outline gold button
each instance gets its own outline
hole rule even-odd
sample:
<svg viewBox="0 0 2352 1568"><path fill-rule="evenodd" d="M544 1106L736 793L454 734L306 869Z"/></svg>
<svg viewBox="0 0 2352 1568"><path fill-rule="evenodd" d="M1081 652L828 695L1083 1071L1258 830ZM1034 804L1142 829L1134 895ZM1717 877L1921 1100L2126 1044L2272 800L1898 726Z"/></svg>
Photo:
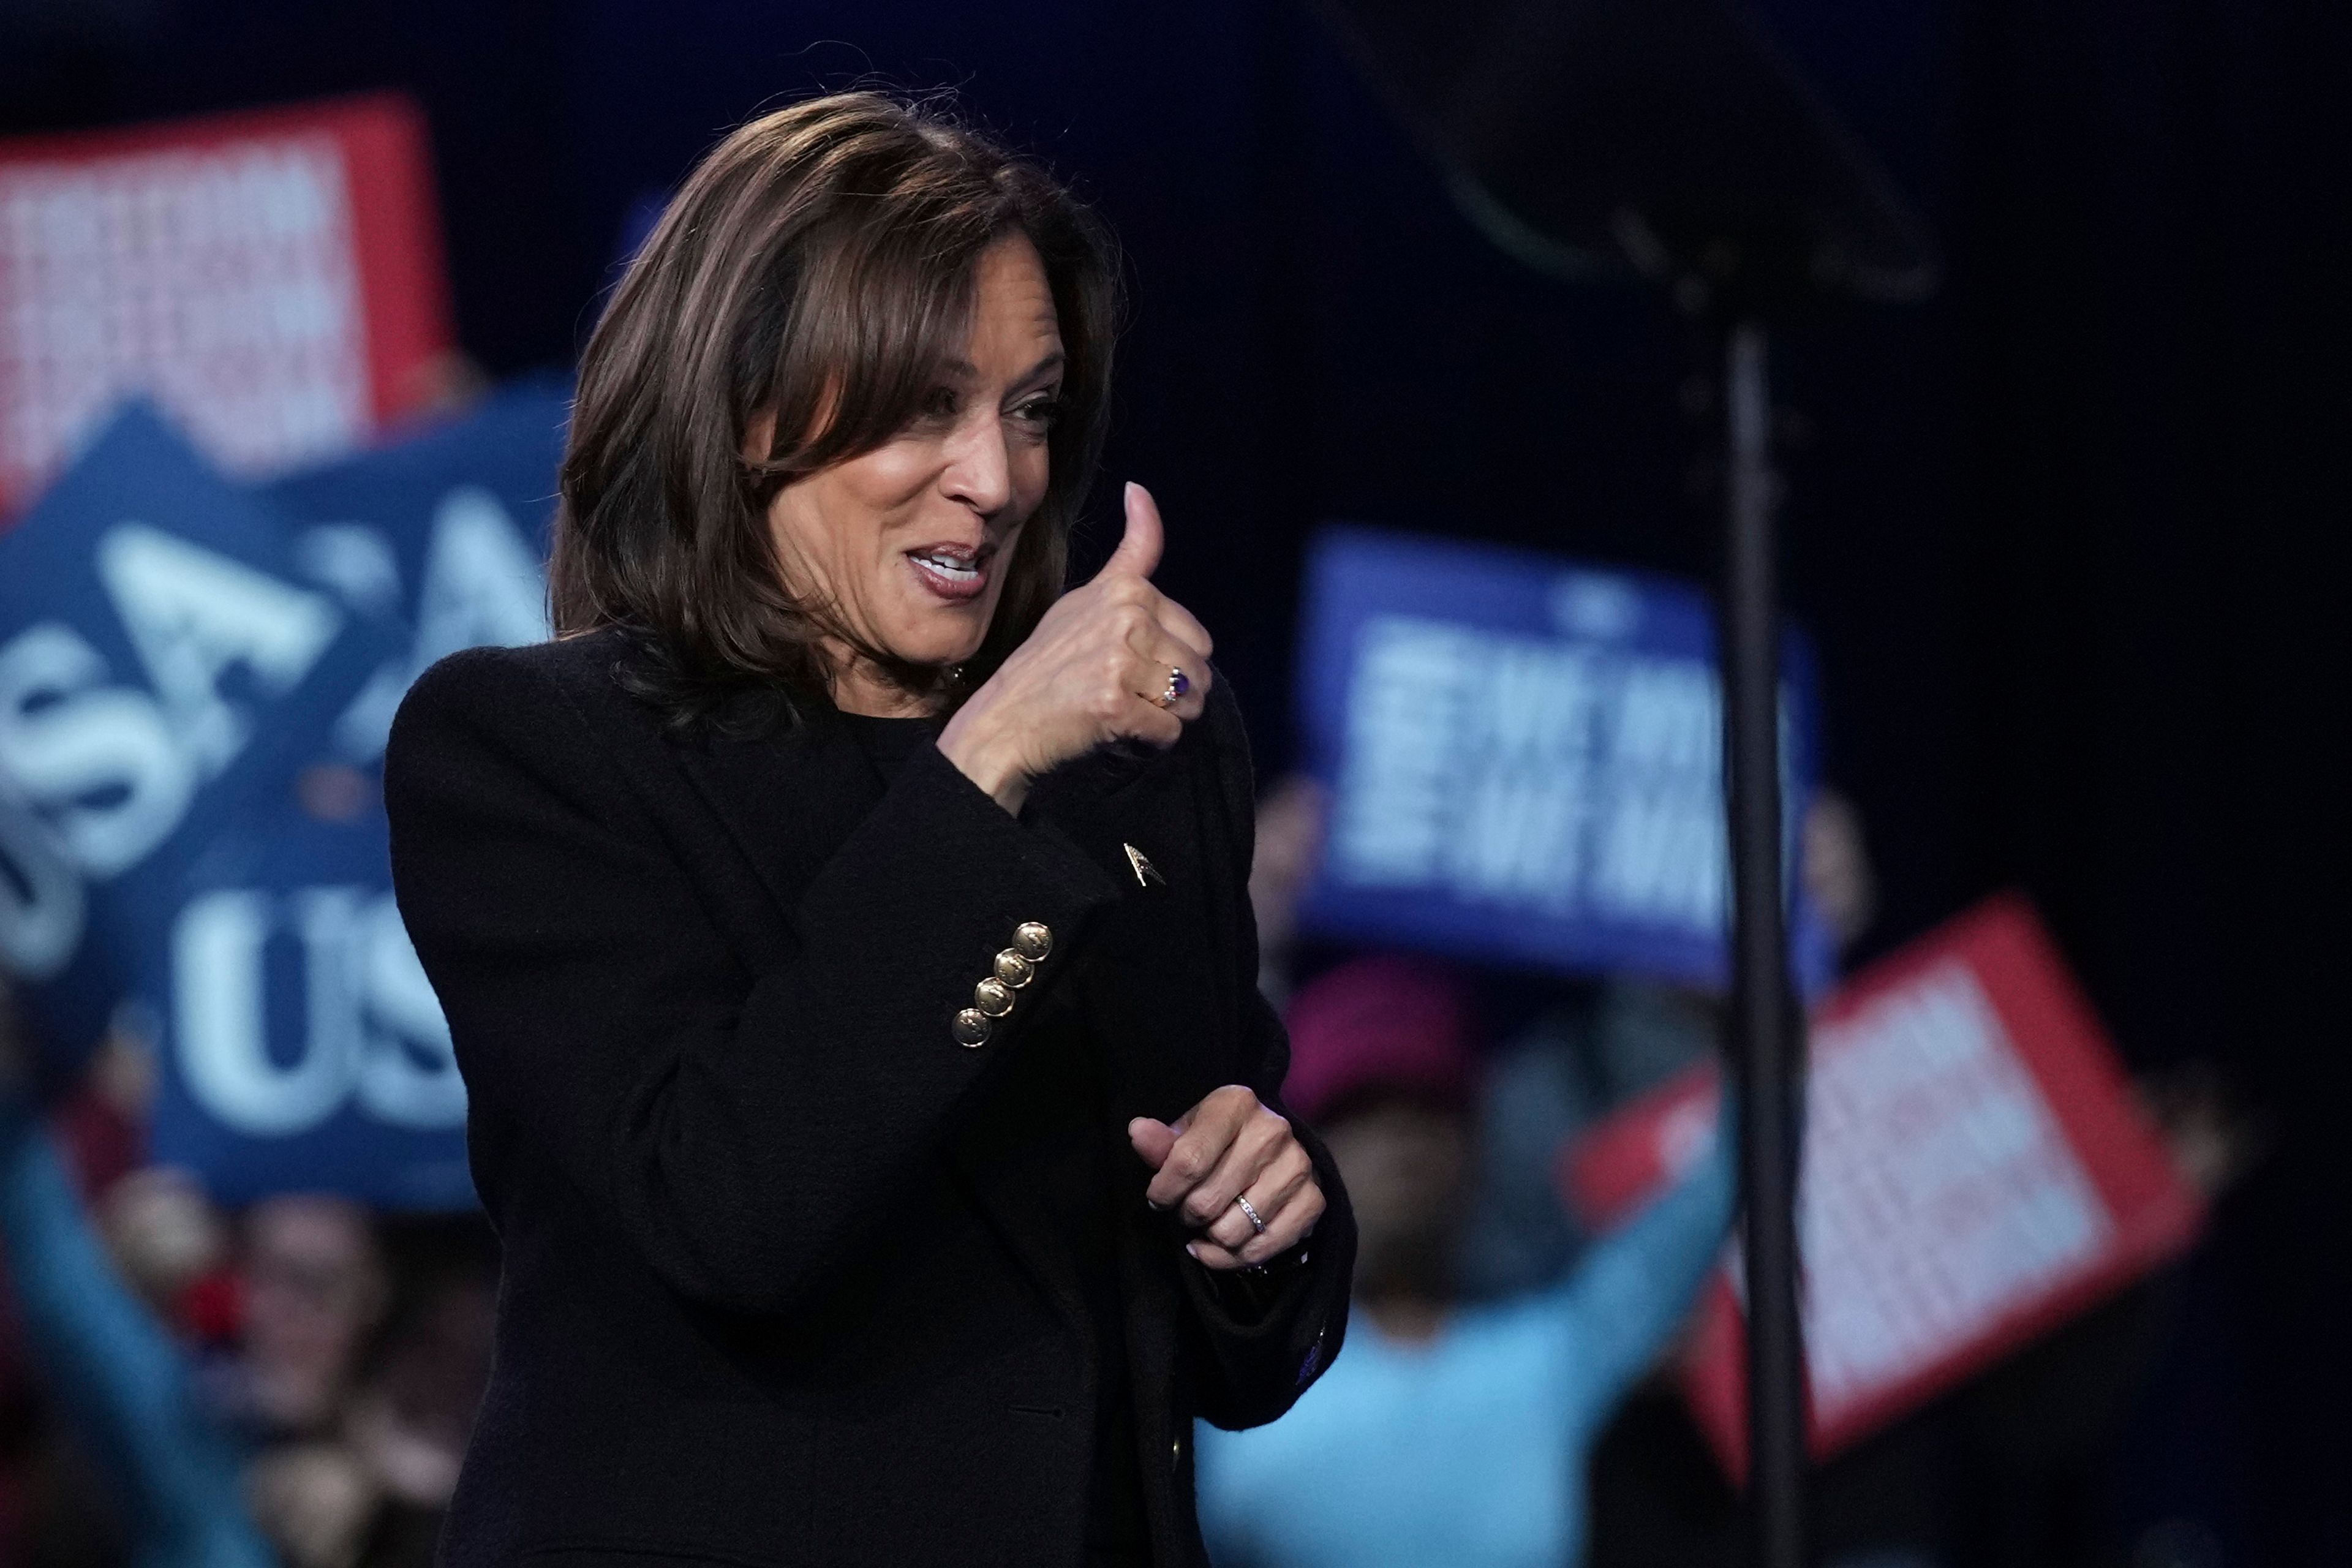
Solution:
<svg viewBox="0 0 2352 1568"><path fill-rule="evenodd" d="M992 1025L989 1016L974 1008L966 1008L957 1013L951 1030L959 1044L968 1047L976 1047L986 1043L992 1030Z"/></svg>
<svg viewBox="0 0 2352 1568"><path fill-rule="evenodd" d="M1182 1452L1182 1442L1181 1436L1171 1444L1171 1467L1181 1468Z"/></svg>
<svg viewBox="0 0 2352 1568"><path fill-rule="evenodd" d="M979 982L974 990L974 1006L981 1013L992 1018L1003 1016L1013 1009L1014 998L1012 989L991 976Z"/></svg>
<svg viewBox="0 0 2352 1568"><path fill-rule="evenodd" d="M1017 926L1013 938L1013 948L1019 955L1034 963L1049 957L1053 948L1053 937L1049 928L1042 922L1029 921Z"/></svg>
<svg viewBox="0 0 2352 1568"><path fill-rule="evenodd" d="M1034 976L1034 965L1020 953L1011 949L999 952L993 961L994 977L1004 984L1016 990L1027 985Z"/></svg>

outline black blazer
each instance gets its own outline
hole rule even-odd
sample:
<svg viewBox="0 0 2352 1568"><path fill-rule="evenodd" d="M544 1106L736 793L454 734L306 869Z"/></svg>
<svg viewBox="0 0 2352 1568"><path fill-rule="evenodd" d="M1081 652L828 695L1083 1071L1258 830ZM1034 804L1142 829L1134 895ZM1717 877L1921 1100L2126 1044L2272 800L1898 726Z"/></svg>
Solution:
<svg viewBox="0 0 2352 1568"><path fill-rule="evenodd" d="M447 1563L608 1568L669 1559L756 1565L1077 1563L1096 1397L1088 1299L1054 1202L1071 1049L1091 1051L1099 1136L1123 1144L1129 1117L1173 1118L1219 1085L1239 1081L1276 1104L1287 1042L1255 987L1255 936L1245 889L1253 823L1251 774L1238 715L1222 685L1178 746L1141 763L1100 755L1041 780L1017 821L926 744L885 788L843 719L821 703L798 729L768 739L678 738L615 680L632 647L613 633L524 648L470 650L428 670L401 708L385 763L396 890L412 938L446 1009L468 1089L472 1173L505 1247L494 1372L443 1542ZM1254 1302L1186 1258L1172 1222L1147 1209L1141 1162L1113 1163L1118 1288L1154 1561L1204 1562L1192 1500L1192 1418L1242 1427L1279 1416L1339 1350L1353 1252L1352 1219L1327 1154L1301 1128L1330 1204L1300 1267L1274 1276ZM1048 929L1052 951L981 1047L959 1044L953 1021L1025 921ZM1141 850L1162 879L1141 879L1123 846Z"/></svg>

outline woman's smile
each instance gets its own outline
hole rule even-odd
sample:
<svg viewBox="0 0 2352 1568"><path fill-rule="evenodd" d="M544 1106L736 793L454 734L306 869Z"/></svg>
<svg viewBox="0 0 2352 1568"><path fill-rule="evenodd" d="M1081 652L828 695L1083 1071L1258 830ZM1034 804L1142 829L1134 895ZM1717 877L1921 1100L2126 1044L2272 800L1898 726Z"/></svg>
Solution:
<svg viewBox="0 0 2352 1568"><path fill-rule="evenodd" d="M919 583L929 592L950 603L963 604L978 598L987 591L990 566L997 552L994 543L984 543L977 547L963 543L945 542L921 546L904 552Z"/></svg>

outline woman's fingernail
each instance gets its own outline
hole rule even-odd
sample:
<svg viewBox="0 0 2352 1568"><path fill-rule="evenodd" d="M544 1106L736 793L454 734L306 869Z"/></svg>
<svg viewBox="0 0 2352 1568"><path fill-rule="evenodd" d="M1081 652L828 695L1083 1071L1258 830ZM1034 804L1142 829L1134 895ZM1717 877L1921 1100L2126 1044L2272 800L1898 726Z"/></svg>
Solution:
<svg viewBox="0 0 2352 1568"><path fill-rule="evenodd" d="M1201 1258L1198 1243L1187 1243L1185 1247L1186 1253L1197 1261Z"/></svg>

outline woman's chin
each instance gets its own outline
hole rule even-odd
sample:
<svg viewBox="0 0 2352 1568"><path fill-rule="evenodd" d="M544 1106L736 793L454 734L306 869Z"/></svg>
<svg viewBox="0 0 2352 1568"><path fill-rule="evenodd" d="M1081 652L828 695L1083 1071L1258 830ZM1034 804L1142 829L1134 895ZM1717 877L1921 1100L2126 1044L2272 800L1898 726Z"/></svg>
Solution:
<svg viewBox="0 0 2352 1568"><path fill-rule="evenodd" d="M984 641L993 606L992 597L966 605L932 605L901 619L883 644L894 657L913 664L941 667L965 662L976 654Z"/></svg>
<svg viewBox="0 0 2352 1568"><path fill-rule="evenodd" d="M945 667L966 662L977 653L985 637L985 622L973 626L962 626L908 628L903 635L892 637L884 645L894 657L912 665Z"/></svg>

